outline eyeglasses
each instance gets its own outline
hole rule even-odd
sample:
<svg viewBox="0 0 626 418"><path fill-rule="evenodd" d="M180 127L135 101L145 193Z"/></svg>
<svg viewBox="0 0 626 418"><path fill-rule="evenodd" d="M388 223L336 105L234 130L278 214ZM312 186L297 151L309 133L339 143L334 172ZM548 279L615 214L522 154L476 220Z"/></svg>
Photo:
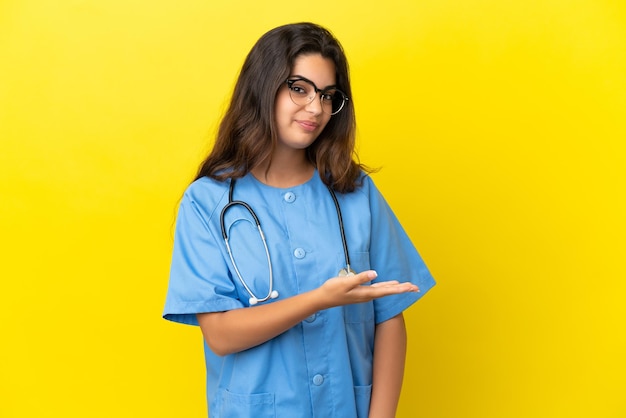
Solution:
<svg viewBox="0 0 626 418"><path fill-rule="evenodd" d="M334 87L330 87L325 89L320 89L311 81L302 77L287 79L285 82L288 86L290 97L294 104L301 106L309 105L316 97L319 92L319 94L322 110L325 113L332 115L339 113L343 108L345 104L349 99L343 92Z"/></svg>

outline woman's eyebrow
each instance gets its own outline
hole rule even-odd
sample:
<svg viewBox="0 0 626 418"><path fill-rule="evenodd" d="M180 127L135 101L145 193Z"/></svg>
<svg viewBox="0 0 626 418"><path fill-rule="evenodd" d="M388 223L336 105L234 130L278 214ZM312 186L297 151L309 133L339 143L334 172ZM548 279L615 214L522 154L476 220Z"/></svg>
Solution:
<svg viewBox="0 0 626 418"><path fill-rule="evenodd" d="M298 78L299 78L310 83L317 89L321 91L327 90L331 88L334 88L338 85L334 84L330 85L320 89L317 86L314 82L307 78L303 76L298 74L296 74L289 76L289 79Z"/></svg>

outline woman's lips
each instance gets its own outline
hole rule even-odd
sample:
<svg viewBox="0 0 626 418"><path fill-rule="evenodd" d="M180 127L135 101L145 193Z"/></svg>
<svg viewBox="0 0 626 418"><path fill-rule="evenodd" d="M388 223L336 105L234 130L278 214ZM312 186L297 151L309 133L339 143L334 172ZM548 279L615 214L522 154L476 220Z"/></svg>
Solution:
<svg viewBox="0 0 626 418"><path fill-rule="evenodd" d="M302 127L305 130L311 132L316 130L318 126L319 126L317 122L304 120L297 120L298 125Z"/></svg>

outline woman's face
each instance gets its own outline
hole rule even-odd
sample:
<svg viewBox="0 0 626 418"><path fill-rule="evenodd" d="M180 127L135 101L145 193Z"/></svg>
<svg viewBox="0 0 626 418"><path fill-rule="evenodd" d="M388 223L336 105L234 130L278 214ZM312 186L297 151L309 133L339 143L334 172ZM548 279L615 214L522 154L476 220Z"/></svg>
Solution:
<svg viewBox="0 0 626 418"><path fill-rule="evenodd" d="M291 99L288 87L285 83L279 90L275 104L275 115L278 134L278 147L296 150L303 150L312 144L323 130L330 119L331 115L323 111L319 92L310 103L303 105L298 105ZM315 53L299 56L295 61L289 79L302 77L313 82L318 89L323 90L336 84L334 61Z"/></svg>

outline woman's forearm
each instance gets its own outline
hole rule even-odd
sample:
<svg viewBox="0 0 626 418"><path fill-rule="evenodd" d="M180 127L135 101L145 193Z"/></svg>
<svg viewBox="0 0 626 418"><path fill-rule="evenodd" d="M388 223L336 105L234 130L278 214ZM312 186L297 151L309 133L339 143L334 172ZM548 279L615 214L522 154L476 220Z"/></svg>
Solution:
<svg viewBox="0 0 626 418"><path fill-rule="evenodd" d="M394 418L399 400L404 372L407 338L403 314L398 315L377 325L375 335L373 369L373 379L369 418Z"/></svg>
<svg viewBox="0 0 626 418"><path fill-rule="evenodd" d="M291 297L277 300L269 303L222 312L202 313L197 315L205 340L213 352L219 355L225 355L241 351L263 343L286 331L317 311L336 306L366 302L376 298L398 293L419 291L412 283L398 283L397 281L381 282L370 285L364 285L376 277L375 271L366 271L351 277L338 277L327 280L320 288Z"/></svg>
<svg viewBox="0 0 626 418"><path fill-rule="evenodd" d="M313 292L308 292L293 297L261 305L222 312L196 314L206 342L213 352L219 355L226 355L256 346L282 333L314 313L321 307L316 296Z"/></svg>

